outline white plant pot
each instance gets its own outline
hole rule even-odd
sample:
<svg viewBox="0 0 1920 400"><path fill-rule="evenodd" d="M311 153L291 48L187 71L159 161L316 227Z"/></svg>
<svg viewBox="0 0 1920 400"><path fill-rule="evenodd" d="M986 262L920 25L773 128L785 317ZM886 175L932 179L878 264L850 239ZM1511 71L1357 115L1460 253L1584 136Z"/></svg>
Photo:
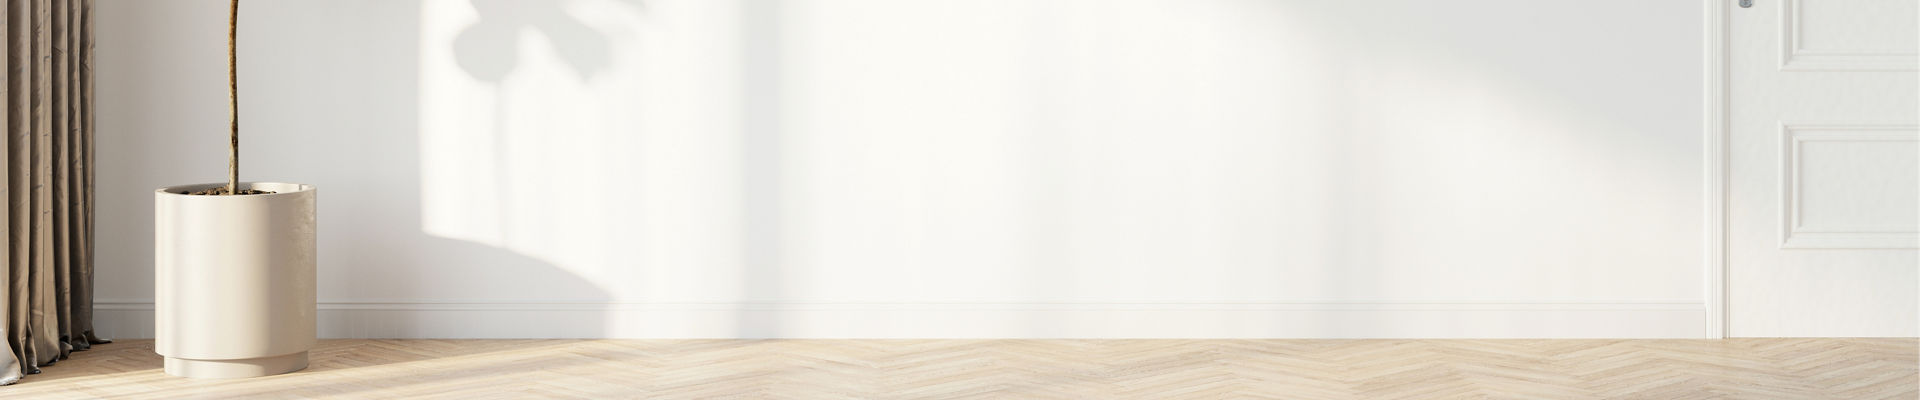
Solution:
<svg viewBox="0 0 1920 400"><path fill-rule="evenodd" d="M165 357L164 370L169 375L196 378L235 378L274 375L306 368L308 352L315 343L316 302L315 189L312 185L281 183L241 183L242 189L267 190L276 194L228 196L198 196L184 194L225 185L204 184L169 187L156 191L156 248L155 351Z"/></svg>

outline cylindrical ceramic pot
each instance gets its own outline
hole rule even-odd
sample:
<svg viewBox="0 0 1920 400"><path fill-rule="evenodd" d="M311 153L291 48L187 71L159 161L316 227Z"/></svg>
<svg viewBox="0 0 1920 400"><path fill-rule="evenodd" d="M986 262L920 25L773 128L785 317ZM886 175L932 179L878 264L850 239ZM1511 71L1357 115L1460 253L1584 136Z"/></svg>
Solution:
<svg viewBox="0 0 1920 400"><path fill-rule="evenodd" d="M234 378L273 375L305 369L309 351L316 342L316 191L312 185L281 183L241 183L241 188L276 192L268 195L208 196L186 194L225 185L221 183L169 187L156 190L156 250L155 351L164 357L164 371L170 375L197 378Z"/></svg>

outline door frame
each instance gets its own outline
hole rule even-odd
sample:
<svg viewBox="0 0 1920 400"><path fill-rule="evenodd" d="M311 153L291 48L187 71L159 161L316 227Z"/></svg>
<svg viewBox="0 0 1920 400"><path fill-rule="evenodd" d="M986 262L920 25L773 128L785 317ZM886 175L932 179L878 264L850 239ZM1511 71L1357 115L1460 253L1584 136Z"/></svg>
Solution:
<svg viewBox="0 0 1920 400"><path fill-rule="evenodd" d="M1704 288L1706 312L1706 338L1717 339L1726 338L1725 269L1726 194L1729 169L1727 165L1728 117L1728 52L1730 0L1704 0L1704 100L1703 117L1704 225L1705 236L1704 263Z"/></svg>

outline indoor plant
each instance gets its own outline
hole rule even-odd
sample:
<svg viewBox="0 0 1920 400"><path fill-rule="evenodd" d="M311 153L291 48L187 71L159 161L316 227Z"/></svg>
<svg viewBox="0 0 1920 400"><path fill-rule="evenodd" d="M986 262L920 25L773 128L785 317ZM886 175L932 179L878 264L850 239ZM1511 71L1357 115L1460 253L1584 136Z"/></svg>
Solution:
<svg viewBox="0 0 1920 400"><path fill-rule="evenodd" d="M307 365L307 353L315 341L315 189L312 185L238 181L237 21L240 0L231 0L228 51L230 125L228 182L165 187L156 191L156 313L155 350L165 357L165 370L169 375L212 378L264 376L300 370Z"/></svg>

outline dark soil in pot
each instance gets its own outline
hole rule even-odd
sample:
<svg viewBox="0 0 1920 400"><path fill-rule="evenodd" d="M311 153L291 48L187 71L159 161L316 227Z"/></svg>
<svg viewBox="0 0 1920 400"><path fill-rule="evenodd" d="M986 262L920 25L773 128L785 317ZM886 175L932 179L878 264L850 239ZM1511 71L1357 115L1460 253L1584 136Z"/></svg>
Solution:
<svg viewBox="0 0 1920 400"><path fill-rule="evenodd" d="M189 195L244 195L267 194L273 194L277 192L260 190L248 189L240 190L239 193L229 193L227 187L222 186L190 193L186 193Z"/></svg>

